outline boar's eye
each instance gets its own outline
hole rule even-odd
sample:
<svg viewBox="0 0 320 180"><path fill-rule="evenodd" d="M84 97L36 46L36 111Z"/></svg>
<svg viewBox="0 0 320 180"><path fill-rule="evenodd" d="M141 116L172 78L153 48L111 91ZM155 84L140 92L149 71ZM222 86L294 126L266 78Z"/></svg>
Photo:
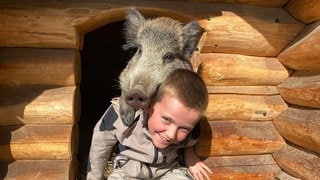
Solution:
<svg viewBox="0 0 320 180"><path fill-rule="evenodd" d="M165 63L169 63L173 61L174 61L175 57L176 57L174 53L169 52L167 53L163 56L163 62Z"/></svg>

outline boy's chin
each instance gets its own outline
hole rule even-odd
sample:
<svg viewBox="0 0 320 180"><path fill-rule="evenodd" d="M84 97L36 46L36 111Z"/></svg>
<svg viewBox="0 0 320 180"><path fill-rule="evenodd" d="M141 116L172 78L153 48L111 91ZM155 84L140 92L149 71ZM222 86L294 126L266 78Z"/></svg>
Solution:
<svg viewBox="0 0 320 180"><path fill-rule="evenodd" d="M154 143L155 147L159 149L164 149L168 147L170 145L165 145L159 144L161 145L157 144Z"/></svg>
<svg viewBox="0 0 320 180"><path fill-rule="evenodd" d="M170 144L168 143L164 144L156 140L153 140L153 143L155 147L159 149L163 149L167 148Z"/></svg>

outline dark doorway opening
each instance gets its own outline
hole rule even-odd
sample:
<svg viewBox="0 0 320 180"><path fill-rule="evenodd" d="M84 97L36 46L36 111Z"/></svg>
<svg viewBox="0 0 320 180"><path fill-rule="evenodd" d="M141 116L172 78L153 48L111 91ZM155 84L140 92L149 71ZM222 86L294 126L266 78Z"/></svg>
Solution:
<svg viewBox="0 0 320 180"><path fill-rule="evenodd" d="M110 104L111 97L120 96L120 90L118 84L118 77L121 71L125 66L130 57L130 53L121 48L124 43L123 24L124 20L108 24L88 33L84 37L84 46L81 52L81 61L82 75L80 87L81 97L81 115L79 123L79 139L78 162L78 172L77 179L85 179L88 155L91 141L92 131L96 123Z"/></svg>

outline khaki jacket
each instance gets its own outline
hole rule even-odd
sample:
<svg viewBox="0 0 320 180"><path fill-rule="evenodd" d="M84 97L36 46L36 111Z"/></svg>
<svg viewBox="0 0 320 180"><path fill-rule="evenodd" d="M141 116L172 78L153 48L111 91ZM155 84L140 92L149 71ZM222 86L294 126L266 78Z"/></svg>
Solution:
<svg viewBox="0 0 320 180"><path fill-rule="evenodd" d="M94 129L89 157L89 171L87 175L87 179L104 179L104 170L108 159L112 153L113 147L118 143L119 152L113 160L113 164L114 168L120 168L126 171L132 177L143 179L150 179L161 176L171 169L179 167L178 156L178 150L184 147L194 146L197 140L192 138L190 134L185 141L171 145L168 148L160 150L153 145L150 135L146 127L147 125L147 113L141 110L137 111L135 115L135 122L129 127L123 124L119 112L119 98L115 98L110 102L112 103L102 117L97 123Z"/></svg>

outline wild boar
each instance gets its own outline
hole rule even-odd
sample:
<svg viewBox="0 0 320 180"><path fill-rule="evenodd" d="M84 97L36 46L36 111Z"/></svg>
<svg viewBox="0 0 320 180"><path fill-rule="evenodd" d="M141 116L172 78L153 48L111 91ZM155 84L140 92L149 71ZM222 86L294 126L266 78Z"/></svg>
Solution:
<svg viewBox="0 0 320 180"><path fill-rule="evenodd" d="M146 19L134 8L129 8L127 16L124 25L125 43L123 46L124 49L128 49L132 48L136 50L135 53L128 63L124 70L120 73L119 82L121 90L120 105L120 113L123 123L128 126L134 121L134 115L136 110L147 107L159 84L167 77L169 73L178 68L188 69L192 70L190 59L197 46L197 44L203 32L203 30L196 21L191 22L185 25L180 22L168 17L160 17L152 19Z"/></svg>

